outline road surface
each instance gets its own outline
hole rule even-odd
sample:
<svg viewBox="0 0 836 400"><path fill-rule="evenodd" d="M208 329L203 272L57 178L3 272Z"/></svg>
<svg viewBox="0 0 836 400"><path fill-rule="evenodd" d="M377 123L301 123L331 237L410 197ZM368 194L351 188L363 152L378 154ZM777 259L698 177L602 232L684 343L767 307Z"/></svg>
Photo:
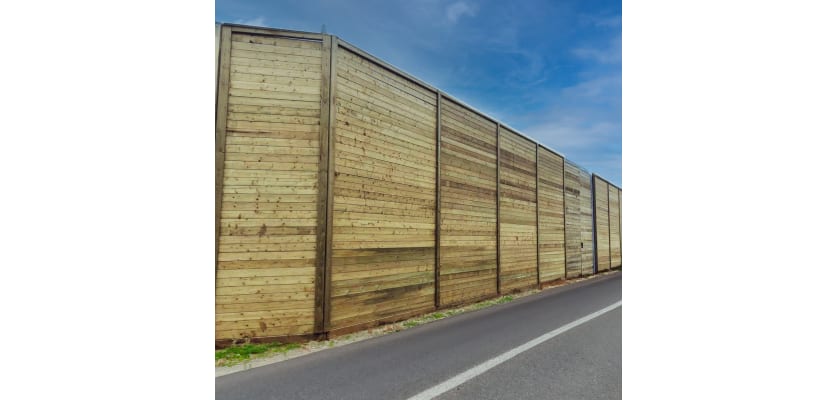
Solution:
<svg viewBox="0 0 836 400"><path fill-rule="evenodd" d="M455 316L403 331L216 378L216 399L429 399L620 399L621 392L621 272L572 285L548 290L504 304Z"/></svg>

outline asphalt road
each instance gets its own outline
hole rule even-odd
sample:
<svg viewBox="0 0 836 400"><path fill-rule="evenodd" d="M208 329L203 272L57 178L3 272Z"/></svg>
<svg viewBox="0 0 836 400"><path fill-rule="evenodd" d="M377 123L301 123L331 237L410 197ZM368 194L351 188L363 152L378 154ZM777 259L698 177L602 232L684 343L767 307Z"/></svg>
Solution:
<svg viewBox="0 0 836 400"><path fill-rule="evenodd" d="M621 272L569 286L549 290L505 304L448 318L403 331L261 367L216 378L216 399L407 399L482 363L587 315L600 310L621 300ZM445 399L621 399L621 311L619 307L544 342L455 387L436 398Z"/></svg>

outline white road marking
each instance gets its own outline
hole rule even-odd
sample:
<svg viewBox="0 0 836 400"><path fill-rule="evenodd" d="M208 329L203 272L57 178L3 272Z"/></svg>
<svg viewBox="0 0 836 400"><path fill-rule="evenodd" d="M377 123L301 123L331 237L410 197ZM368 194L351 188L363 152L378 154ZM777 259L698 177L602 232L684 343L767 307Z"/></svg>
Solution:
<svg viewBox="0 0 836 400"><path fill-rule="evenodd" d="M618 302L571 322L493 358L471 368L412 397L407 400L427 400L432 399L482 374L508 360L530 349L567 331L604 314L621 306L622 300Z"/></svg>

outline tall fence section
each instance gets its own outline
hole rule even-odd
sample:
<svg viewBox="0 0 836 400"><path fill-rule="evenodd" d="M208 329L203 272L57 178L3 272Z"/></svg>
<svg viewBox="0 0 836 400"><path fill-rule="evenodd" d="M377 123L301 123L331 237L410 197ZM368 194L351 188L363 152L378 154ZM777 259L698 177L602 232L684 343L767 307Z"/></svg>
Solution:
<svg viewBox="0 0 836 400"><path fill-rule="evenodd" d="M621 189L519 133L450 96L331 35L222 24L216 27L216 252L216 342L227 343L237 339L294 340L338 334L415 316L438 308L464 304L557 281L621 267Z"/></svg>

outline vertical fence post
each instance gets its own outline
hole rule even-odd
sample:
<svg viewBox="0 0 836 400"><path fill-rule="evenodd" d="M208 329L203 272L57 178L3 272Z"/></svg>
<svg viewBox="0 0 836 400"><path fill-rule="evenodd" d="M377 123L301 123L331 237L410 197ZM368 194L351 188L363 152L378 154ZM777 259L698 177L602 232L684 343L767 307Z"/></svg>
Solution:
<svg viewBox="0 0 836 400"><path fill-rule="evenodd" d="M223 183L226 141L226 133L231 61L231 28L227 26L221 26L219 53L219 61L216 97L215 155L215 275L217 279L219 251L219 243L221 228L221 216L223 196Z"/></svg>
<svg viewBox="0 0 836 400"><path fill-rule="evenodd" d="M501 207L501 193L500 170L501 159L500 140L500 126L498 122L496 124L496 257L497 261L496 276L496 290L497 294L501 293L500 281L501 267L501 225L500 223L501 215L500 211Z"/></svg>
<svg viewBox="0 0 836 400"><path fill-rule="evenodd" d="M566 182L565 180L566 176L565 171L566 167L565 158L561 157L563 180L562 190L563 196L563 206L564 210L563 219L563 229L564 265L564 275L563 280L567 279L568 275L568 236L566 230L567 209L566 194Z"/></svg>
<svg viewBox="0 0 836 400"><path fill-rule="evenodd" d="M612 251L613 247L611 239L612 227L610 222L611 220L611 216L612 210L610 210L610 189L609 191L611 185L608 182L607 187L607 204L608 216L607 220L608 230L609 252L609 260L610 264L608 268L608 271L612 270L613 260L613 256Z"/></svg>
<svg viewBox="0 0 836 400"><path fill-rule="evenodd" d="M327 234L329 193L328 189L329 175L329 160L331 155L329 150L331 73L331 58L332 36L323 34L322 38L320 104L320 125L317 194L316 258L315 269L315 305L314 334L321 334L325 332L325 305L328 301L325 294L327 254L330 250L327 241Z"/></svg>
<svg viewBox="0 0 836 400"><path fill-rule="evenodd" d="M332 264L333 254L333 230L335 169L336 105L335 101L336 91L336 78L337 52L340 42L339 38L333 35L328 35L330 43L329 56L328 81L329 85L328 96L327 141L327 207L325 227L325 264L323 292L323 329L326 333L330 331L331 305Z"/></svg>
<svg viewBox="0 0 836 400"><path fill-rule="evenodd" d="M442 97L441 93L438 89L436 92L437 103L436 146L436 204L435 223L436 227L435 232L435 307L440 308L440 258L441 248L440 244L441 226L441 138L441 117Z"/></svg>
<svg viewBox="0 0 836 400"><path fill-rule="evenodd" d="M220 53L221 31L221 24L216 23L215 28L215 64L216 86L215 94L216 96L216 108L217 106L218 82L218 74L220 62Z"/></svg>
<svg viewBox="0 0 836 400"><path fill-rule="evenodd" d="M540 202L539 179L539 171L540 167L539 160L539 144L535 144L535 197L536 205L535 203L536 217L536 263L537 285L539 289L541 283L540 272L540 222L539 206Z"/></svg>
<svg viewBox="0 0 836 400"><path fill-rule="evenodd" d="M624 208L621 204L621 189L618 189L618 249L621 253L621 266L624 267L624 245L621 240L621 234L624 230L624 225L620 222L624 220L621 216L624 212Z"/></svg>
<svg viewBox="0 0 836 400"><path fill-rule="evenodd" d="M599 264L597 249L598 251L597 230L597 216L596 187L596 177L593 173L591 177L592 193L592 216L593 228L592 232L593 236L593 269L592 274L594 275L598 270L598 262Z"/></svg>

